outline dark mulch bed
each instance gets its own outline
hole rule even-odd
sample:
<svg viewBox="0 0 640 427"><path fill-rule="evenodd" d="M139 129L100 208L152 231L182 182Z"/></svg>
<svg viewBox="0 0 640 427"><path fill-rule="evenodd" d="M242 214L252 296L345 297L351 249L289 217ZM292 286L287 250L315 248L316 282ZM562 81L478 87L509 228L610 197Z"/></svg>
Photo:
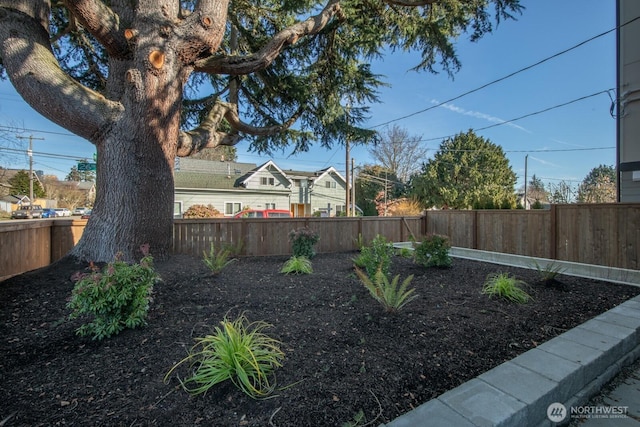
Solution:
<svg viewBox="0 0 640 427"><path fill-rule="evenodd" d="M564 276L553 286L537 283L538 272L454 258L452 269L421 269L407 259L394 258L394 273L416 275L412 283L421 296L397 316L386 315L352 273L353 253L321 254L313 259L314 274L307 276L284 276L278 272L287 257L243 258L212 278L200 259L179 255L157 266L164 282L156 284L147 326L98 343L73 334L79 323L67 321L66 301L73 286L70 276L86 266L67 263L14 277L0 284L0 421L9 417L4 426L66 425L259 426L342 426L359 413L364 415L359 425L384 423L640 293L639 288ZM252 400L227 383L203 395L192 397L179 388L175 375L167 385L162 381L166 372L185 355L194 338L206 335L228 313L232 318L244 311L250 320L264 320L274 325L267 333L283 342L286 359L276 375L279 386L293 385L267 400ZM528 282L535 301L523 306L488 298L479 292L488 273L509 272ZM186 367L178 372L184 378Z"/></svg>

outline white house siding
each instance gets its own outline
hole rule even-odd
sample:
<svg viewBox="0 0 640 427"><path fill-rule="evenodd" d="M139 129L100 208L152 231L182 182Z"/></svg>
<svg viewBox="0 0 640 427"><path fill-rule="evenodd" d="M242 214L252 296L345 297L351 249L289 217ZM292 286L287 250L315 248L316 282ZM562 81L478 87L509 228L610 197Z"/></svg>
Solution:
<svg viewBox="0 0 640 427"><path fill-rule="evenodd" d="M329 215L333 216L338 212L344 209L346 193L345 182L340 177L333 173L329 173L321 177L314 182L310 199L312 212L321 211L327 211L330 207ZM330 187L327 187L327 182L330 182Z"/></svg>

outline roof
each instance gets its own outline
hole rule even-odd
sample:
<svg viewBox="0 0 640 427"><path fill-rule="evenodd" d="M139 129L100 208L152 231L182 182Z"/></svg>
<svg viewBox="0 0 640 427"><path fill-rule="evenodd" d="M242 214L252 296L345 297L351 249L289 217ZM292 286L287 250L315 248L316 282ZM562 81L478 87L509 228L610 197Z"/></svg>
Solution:
<svg viewBox="0 0 640 427"><path fill-rule="evenodd" d="M247 182L253 177L253 175L258 173L264 170L267 170L270 166L276 169L287 181L291 182L291 180L284 171L282 171L271 159L265 163L253 169L238 179L238 185L242 186L246 186Z"/></svg>
<svg viewBox="0 0 640 427"><path fill-rule="evenodd" d="M236 180L233 176L229 177L225 174L211 174L196 172L188 172L176 171L174 175L174 184L175 188L190 188L194 189L198 188L205 189L234 189Z"/></svg>

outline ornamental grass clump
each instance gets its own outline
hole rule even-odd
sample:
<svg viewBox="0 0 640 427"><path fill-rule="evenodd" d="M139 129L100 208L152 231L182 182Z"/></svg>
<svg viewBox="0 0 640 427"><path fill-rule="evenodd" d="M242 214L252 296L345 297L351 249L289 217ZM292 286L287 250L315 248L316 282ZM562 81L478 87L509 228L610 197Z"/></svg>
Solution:
<svg viewBox="0 0 640 427"><path fill-rule="evenodd" d="M515 278L507 273L493 273L488 276L483 286L482 293L490 296L491 297L495 296L503 298L509 301L522 304L527 302L533 298L521 287L527 284L523 281Z"/></svg>
<svg viewBox="0 0 640 427"><path fill-rule="evenodd" d="M303 227L291 231L289 234L289 240L292 245L292 253L294 257L305 257L310 260L315 254L314 246L320 239L319 235L314 231L307 227Z"/></svg>
<svg viewBox="0 0 640 427"><path fill-rule="evenodd" d="M126 328L134 328L145 324L152 292L153 286L159 278L153 267L153 259L149 253L149 245L144 245L140 248L144 256L138 264L130 264L121 260L122 253L116 254L114 261L106 265L101 271L91 263L91 273L86 274L78 273L73 276L76 281L70 300L66 306L72 311L68 319L85 318L90 319L77 329L76 333L81 336L90 336L95 340L101 340L117 334Z"/></svg>
<svg viewBox="0 0 640 427"><path fill-rule="evenodd" d="M400 311L410 302L418 297L415 293L415 288L407 289L414 276L410 274L399 286L399 280L400 276L398 274L391 280L379 269L372 278L364 271L356 267L355 271L360 280L370 293L373 298L380 303L386 312L394 314Z"/></svg>
<svg viewBox="0 0 640 427"><path fill-rule="evenodd" d="M210 252L203 251L203 261L209 269L213 275L217 275L219 273L227 266L237 259L230 258L232 251L230 248L226 247L216 250L213 241L210 245Z"/></svg>
<svg viewBox="0 0 640 427"><path fill-rule="evenodd" d="M533 262L534 266L538 273L540 277L541 282L547 285L553 285L554 283L558 283L557 280L558 275L562 274L566 269L561 265L554 262L548 262L543 268L538 262L534 260Z"/></svg>
<svg viewBox="0 0 640 427"><path fill-rule="evenodd" d="M177 367L188 362L192 370L192 374L185 380L179 380L184 389L191 394L195 395L207 392L214 385L230 380L238 389L253 398L266 398L275 390L275 383L273 377L274 370L282 366L281 362L284 358L284 354L280 349L280 342L266 335L262 331L273 326L263 321L249 322L244 314L232 321L226 318L221 322L221 326L215 327L215 334L196 339L196 344L192 347L188 356L176 364L165 376L165 383Z"/></svg>
<svg viewBox="0 0 640 427"><path fill-rule="evenodd" d="M311 261L307 258L303 256L294 256L287 260L284 264L280 272L284 274L312 274L313 270Z"/></svg>

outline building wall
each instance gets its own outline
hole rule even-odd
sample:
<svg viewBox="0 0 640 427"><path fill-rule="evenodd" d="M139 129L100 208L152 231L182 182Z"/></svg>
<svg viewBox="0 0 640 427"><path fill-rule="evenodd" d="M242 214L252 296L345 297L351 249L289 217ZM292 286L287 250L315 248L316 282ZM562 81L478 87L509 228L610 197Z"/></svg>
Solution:
<svg viewBox="0 0 640 427"><path fill-rule="evenodd" d="M618 97L619 101L618 112L618 144L619 198L620 202L640 202L640 42L640 23L636 21L628 25L621 26L618 31ZM640 0L617 0L619 27L634 18L640 16Z"/></svg>

